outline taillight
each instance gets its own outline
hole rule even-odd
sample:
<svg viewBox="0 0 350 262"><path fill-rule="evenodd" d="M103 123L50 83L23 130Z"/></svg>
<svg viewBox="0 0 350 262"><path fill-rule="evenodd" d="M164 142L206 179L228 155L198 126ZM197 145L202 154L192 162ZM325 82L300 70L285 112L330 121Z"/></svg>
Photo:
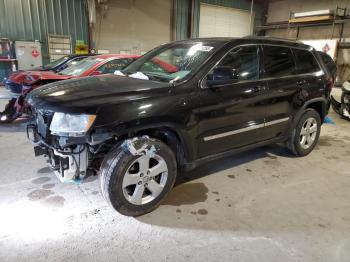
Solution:
<svg viewBox="0 0 350 262"><path fill-rule="evenodd" d="M336 78L332 77L331 78L327 80L326 86L329 92L331 92L334 85L335 79Z"/></svg>

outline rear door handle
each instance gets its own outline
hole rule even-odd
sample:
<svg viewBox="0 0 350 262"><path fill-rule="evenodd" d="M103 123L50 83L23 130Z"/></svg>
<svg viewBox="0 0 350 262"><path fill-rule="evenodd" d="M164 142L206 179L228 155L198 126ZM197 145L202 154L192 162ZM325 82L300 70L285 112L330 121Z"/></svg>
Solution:
<svg viewBox="0 0 350 262"><path fill-rule="evenodd" d="M297 86L300 87L306 84L308 82L305 80L300 80L298 81L297 82Z"/></svg>

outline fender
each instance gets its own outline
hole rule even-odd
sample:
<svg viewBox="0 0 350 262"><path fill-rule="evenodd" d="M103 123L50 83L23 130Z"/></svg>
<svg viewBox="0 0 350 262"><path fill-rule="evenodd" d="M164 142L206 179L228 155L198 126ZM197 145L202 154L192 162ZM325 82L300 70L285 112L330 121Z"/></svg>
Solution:
<svg viewBox="0 0 350 262"><path fill-rule="evenodd" d="M186 130L178 125L170 122L164 122L144 124L139 124L133 121L134 122L123 123L122 125L115 127L113 131L117 137L124 137L130 134L134 135L135 134L144 132L145 134L149 131L161 131L167 136L166 132L169 131L177 136L178 140L182 147L184 155L186 161L193 161L196 156L196 148L195 137L191 133L195 134L189 130Z"/></svg>
<svg viewBox="0 0 350 262"><path fill-rule="evenodd" d="M305 102L302 107L298 110L294 117L292 121L292 129L298 124L299 120L306 109L309 108L309 104L310 105L317 102L322 102L322 115L320 116L322 120L322 122L327 113L327 105L328 103L326 98L319 97L321 98L317 98L311 99Z"/></svg>

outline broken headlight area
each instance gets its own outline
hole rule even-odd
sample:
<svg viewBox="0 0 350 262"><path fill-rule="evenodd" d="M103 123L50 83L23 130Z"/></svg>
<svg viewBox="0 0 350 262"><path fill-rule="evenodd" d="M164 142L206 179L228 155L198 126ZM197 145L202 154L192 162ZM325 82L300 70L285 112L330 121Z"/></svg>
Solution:
<svg viewBox="0 0 350 262"><path fill-rule="evenodd" d="M98 167L97 162L99 162L99 152L104 149L104 142L111 138L110 134L105 132L95 132L91 134L76 137L64 136L60 136L51 132L50 127L51 121L53 117L53 113L45 112L36 112L35 121L27 126L27 134L28 138L35 145L34 150L35 156L39 156L43 155L46 158L49 165L59 179L63 182L78 182L85 178L89 171L96 170Z"/></svg>

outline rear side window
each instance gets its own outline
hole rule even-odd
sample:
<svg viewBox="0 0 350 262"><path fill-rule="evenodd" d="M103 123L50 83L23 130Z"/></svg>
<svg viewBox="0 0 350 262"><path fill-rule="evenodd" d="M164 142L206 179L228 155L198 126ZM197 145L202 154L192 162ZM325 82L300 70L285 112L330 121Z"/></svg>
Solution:
<svg viewBox="0 0 350 262"><path fill-rule="evenodd" d="M309 51L297 49L294 49L293 51L295 55L297 71L298 74L301 74L314 73L320 70L320 68L313 54Z"/></svg>
<svg viewBox="0 0 350 262"><path fill-rule="evenodd" d="M293 55L291 49L286 47L270 46L263 46L263 57L265 73L265 77L269 78L270 77L279 77L291 75L295 74L295 65Z"/></svg>

